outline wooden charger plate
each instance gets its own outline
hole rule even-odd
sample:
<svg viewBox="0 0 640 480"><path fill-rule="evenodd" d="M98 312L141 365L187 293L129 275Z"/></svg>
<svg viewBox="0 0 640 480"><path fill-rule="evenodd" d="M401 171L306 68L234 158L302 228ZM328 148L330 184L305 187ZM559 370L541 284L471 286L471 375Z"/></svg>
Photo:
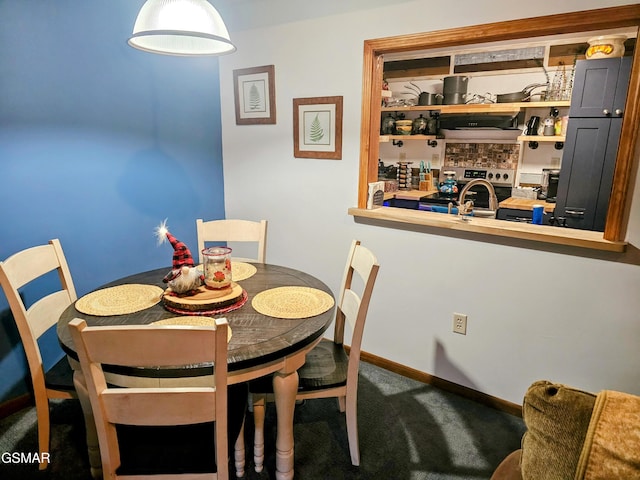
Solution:
<svg viewBox="0 0 640 480"><path fill-rule="evenodd" d="M166 291L163 297L164 306L183 311L191 311L195 312L204 311L210 311L224 308L237 302L242 298L244 290L241 286L233 281L229 287L221 289L211 289L204 286L200 287L195 295L182 297L171 295Z"/></svg>

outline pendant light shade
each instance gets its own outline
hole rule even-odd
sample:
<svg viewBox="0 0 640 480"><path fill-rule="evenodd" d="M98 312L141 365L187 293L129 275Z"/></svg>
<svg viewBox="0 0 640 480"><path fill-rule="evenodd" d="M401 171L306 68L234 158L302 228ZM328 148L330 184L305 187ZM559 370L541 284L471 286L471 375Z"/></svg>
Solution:
<svg viewBox="0 0 640 480"><path fill-rule="evenodd" d="M149 52L163 54L185 56L220 55L234 52L236 48L231 42L227 29L220 15L214 7L205 0L147 0L142 7L137 17L131 38L127 41L132 47Z"/></svg>

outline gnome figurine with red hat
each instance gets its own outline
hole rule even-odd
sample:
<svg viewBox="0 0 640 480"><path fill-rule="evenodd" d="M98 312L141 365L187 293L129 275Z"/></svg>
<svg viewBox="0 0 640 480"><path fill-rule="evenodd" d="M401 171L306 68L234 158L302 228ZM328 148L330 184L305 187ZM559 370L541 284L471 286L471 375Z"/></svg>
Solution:
<svg viewBox="0 0 640 480"><path fill-rule="evenodd" d="M182 242L177 240L169 231L165 219L156 229L156 234L159 244L163 243L168 239L174 249L172 269L163 279L163 282L167 283L171 291L178 296L185 296L197 294L199 288L203 283L204 277L203 273L196 268L191 254L186 245Z"/></svg>

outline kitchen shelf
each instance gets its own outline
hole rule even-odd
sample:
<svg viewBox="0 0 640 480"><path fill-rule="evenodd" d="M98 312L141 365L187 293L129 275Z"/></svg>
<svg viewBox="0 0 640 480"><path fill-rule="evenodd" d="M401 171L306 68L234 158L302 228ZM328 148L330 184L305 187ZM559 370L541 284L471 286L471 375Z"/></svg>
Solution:
<svg viewBox="0 0 640 480"><path fill-rule="evenodd" d="M381 111L386 112L438 111L441 113L504 113L517 112L524 108L570 107L570 101L548 101L528 102L506 103L470 104L444 105L410 106L381 107Z"/></svg>
<svg viewBox="0 0 640 480"><path fill-rule="evenodd" d="M445 138L443 136L431 135L415 134L410 135L381 135L379 142L384 143L389 142L393 140L403 140L401 141L410 140L417 140L428 141L441 139Z"/></svg>
<svg viewBox="0 0 640 480"><path fill-rule="evenodd" d="M518 136L516 141L524 141L547 142L565 142L567 137L563 135L549 136L542 136L538 135L536 136Z"/></svg>
<svg viewBox="0 0 640 480"><path fill-rule="evenodd" d="M521 102L514 105L519 105L523 108L535 108L558 107L570 107L570 100L560 100L556 101L549 101L527 102Z"/></svg>

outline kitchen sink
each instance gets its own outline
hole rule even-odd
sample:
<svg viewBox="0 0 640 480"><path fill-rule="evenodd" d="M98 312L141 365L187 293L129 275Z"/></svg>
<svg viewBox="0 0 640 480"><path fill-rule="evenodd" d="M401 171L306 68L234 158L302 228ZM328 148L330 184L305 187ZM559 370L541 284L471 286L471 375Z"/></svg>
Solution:
<svg viewBox="0 0 640 480"><path fill-rule="evenodd" d="M474 208L472 212L469 216L472 216L480 218L496 218L496 211L488 209L482 208ZM427 208L421 208L421 210L430 211L437 213L442 213L446 214L450 212L448 206L440 205L431 205ZM458 215L458 208L454 206L451 209L451 215Z"/></svg>

